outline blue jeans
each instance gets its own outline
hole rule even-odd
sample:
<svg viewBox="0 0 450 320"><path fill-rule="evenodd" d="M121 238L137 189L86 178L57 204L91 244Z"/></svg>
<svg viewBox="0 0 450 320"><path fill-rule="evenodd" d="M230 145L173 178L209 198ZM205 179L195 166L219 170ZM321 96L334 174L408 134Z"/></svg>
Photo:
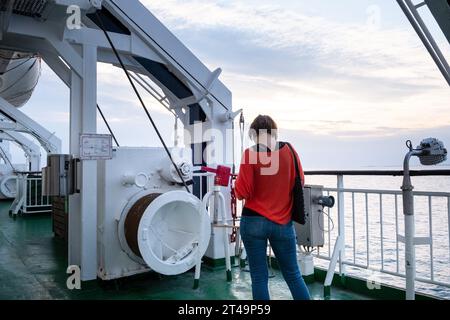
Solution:
<svg viewBox="0 0 450 320"><path fill-rule="evenodd" d="M241 220L240 229L242 239L247 253L252 283L253 300L270 300L268 285L267 245L267 241L269 240L281 271L295 301L296 300L310 300L310 294L299 270L296 251L297 247L295 230L292 222L286 225L279 225L263 217L243 216Z"/></svg>

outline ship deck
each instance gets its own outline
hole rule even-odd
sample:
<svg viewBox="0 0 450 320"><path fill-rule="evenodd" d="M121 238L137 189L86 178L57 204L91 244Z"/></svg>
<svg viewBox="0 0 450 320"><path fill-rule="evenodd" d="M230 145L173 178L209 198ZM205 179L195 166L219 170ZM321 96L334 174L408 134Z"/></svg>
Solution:
<svg viewBox="0 0 450 320"><path fill-rule="evenodd" d="M227 284L224 269L203 267L199 290L193 290L193 273L189 272L180 276L167 277L152 273L111 282L94 281L83 283L82 290L68 290L66 285L67 251L65 243L61 240L55 238L52 231L52 224L50 215L19 216L14 220L8 214L10 202L0 202L0 300L47 300L51 299L66 300L75 299L80 300L114 299L129 300L251 300L251 283L249 273L244 271L237 267L233 271L233 281ZM270 290L272 299L283 300L291 299L289 291L279 271L273 270L273 276L270 280ZM372 298L367 295L359 294L340 288L333 288L331 300L368 300ZM323 300L323 283L314 282L308 285L313 299L318 300Z"/></svg>

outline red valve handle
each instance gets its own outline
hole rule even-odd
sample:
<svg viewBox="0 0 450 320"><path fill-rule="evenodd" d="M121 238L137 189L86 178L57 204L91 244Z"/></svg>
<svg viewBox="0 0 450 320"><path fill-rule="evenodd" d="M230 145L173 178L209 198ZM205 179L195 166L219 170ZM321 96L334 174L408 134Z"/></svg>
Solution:
<svg viewBox="0 0 450 320"><path fill-rule="evenodd" d="M217 174L218 172L218 170L210 167L205 166L201 166L201 167L200 171L213 173ZM230 173L230 176L234 178L237 178L238 176L238 174L234 174ZM223 168L223 166L218 166L221 167Z"/></svg>
<svg viewBox="0 0 450 320"><path fill-rule="evenodd" d="M217 169L212 168L204 166L202 166L201 169L201 171L213 173L217 173Z"/></svg>
<svg viewBox="0 0 450 320"><path fill-rule="evenodd" d="M221 186L225 187L229 186L230 180L233 175L231 173L231 167L221 166L220 165L215 169L209 167L203 166L201 168L202 171L207 172L214 173L215 175L215 185L217 186Z"/></svg>

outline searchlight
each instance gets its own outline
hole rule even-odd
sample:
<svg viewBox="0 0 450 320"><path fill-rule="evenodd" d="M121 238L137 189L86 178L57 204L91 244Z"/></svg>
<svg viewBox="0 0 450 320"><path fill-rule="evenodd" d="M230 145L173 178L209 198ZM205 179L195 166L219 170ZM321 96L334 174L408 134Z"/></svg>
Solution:
<svg viewBox="0 0 450 320"><path fill-rule="evenodd" d="M415 300L415 279L416 275L415 256L415 235L414 212L414 202L413 187L411 182L409 165L410 159L414 156L418 157L421 164L427 166L436 165L446 161L448 152L443 143L437 139L433 138L429 138L422 141L418 147L414 149L410 140L406 143L409 150L404 161L404 176L402 188L403 198L403 209L405 220L405 234L404 239L399 238L405 242L405 259L406 281L406 300Z"/></svg>

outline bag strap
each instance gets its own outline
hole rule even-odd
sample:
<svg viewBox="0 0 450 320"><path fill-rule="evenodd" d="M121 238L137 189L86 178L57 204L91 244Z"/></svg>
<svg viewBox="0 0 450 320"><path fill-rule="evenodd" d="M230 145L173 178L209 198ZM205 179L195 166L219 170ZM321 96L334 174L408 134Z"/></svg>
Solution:
<svg viewBox="0 0 450 320"><path fill-rule="evenodd" d="M296 178L300 178L301 180L300 169L299 171L298 161L297 157L291 144L290 143L286 143L290 150L294 159L295 168L296 172Z"/></svg>

